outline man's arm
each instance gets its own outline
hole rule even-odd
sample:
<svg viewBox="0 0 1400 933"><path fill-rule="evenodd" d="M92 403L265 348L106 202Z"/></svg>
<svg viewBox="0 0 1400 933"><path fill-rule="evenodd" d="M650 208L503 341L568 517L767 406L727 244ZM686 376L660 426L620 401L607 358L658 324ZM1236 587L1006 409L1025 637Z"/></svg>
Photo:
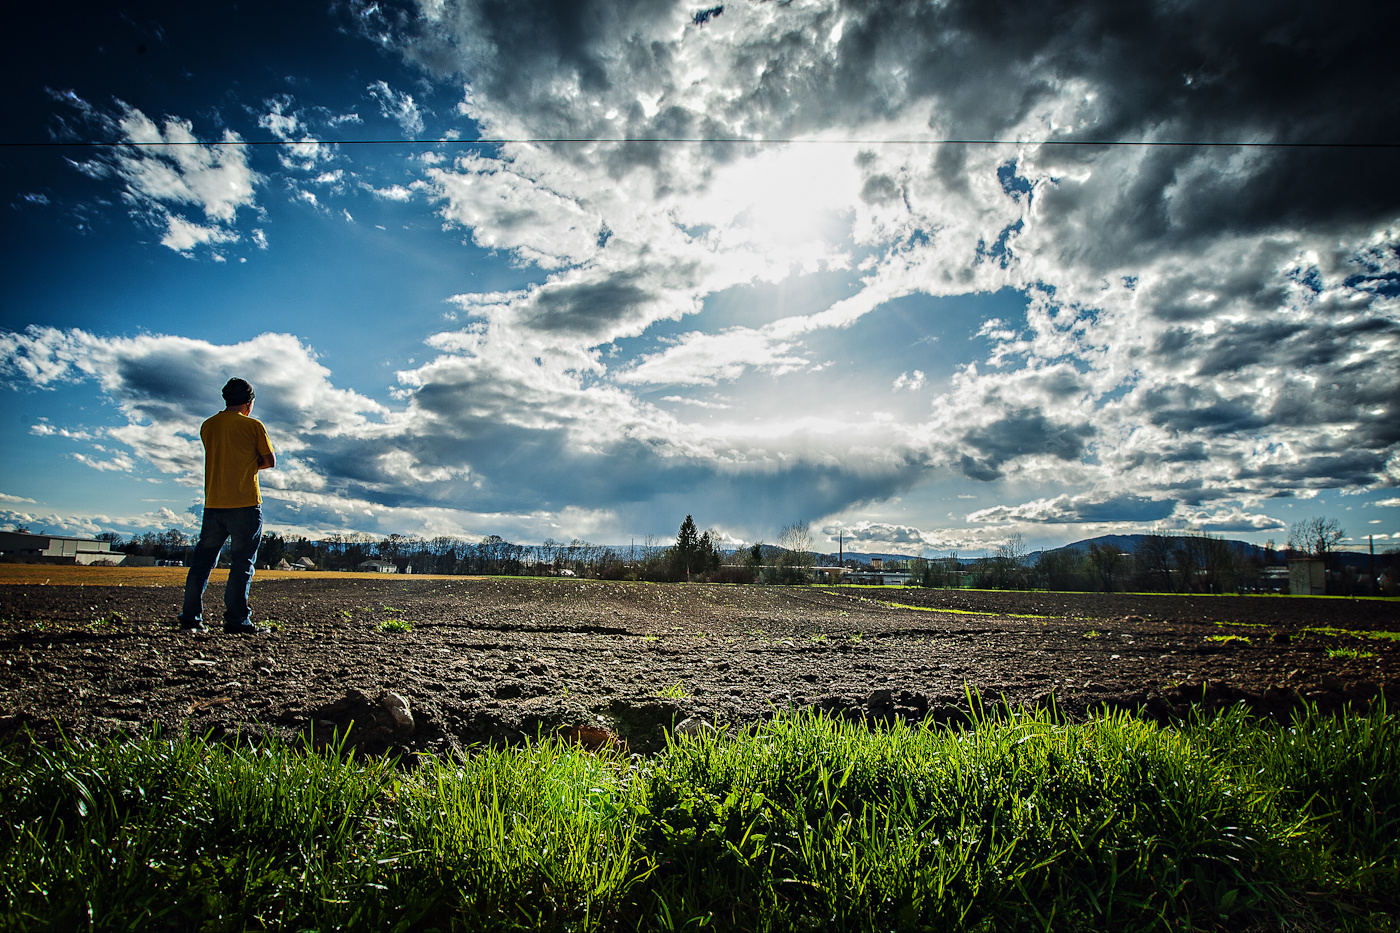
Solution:
<svg viewBox="0 0 1400 933"><path fill-rule="evenodd" d="M274 452L269 452L265 454L259 454L257 458L257 464L259 470L267 469L275 467L276 460Z"/></svg>

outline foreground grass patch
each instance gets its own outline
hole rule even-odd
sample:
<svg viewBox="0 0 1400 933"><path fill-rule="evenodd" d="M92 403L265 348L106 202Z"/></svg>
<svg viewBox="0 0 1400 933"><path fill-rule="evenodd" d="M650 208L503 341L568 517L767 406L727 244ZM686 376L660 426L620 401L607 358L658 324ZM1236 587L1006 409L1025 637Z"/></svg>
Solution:
<svg viewBox="0 0 1400 933"><path fill-rule="evenodd" d="M1289 727L1251 723L1237 712L1170 730L1120 714L1074 725L1040 713L980 719L966 731L898 725L879 731L809 715L781 716L750 735L696 734L652 760L589 753L559 742L481 751L465 761L430 760L413 771L339 752L309 753L272 742L252 750L185 738L11 750L0 762L0 792L7 804L0 832L0 925L7 929L100 927L565 929L1058 928L1395 927L1400 842L1400 721L1382 710L1337 719L1304 712Z"/></svg>

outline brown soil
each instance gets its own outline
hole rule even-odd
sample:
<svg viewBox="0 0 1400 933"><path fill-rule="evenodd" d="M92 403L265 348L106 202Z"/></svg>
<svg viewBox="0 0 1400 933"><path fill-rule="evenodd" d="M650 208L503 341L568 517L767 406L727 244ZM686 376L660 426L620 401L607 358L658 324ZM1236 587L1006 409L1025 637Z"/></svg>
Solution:
<svg viewBox="0 0 1400 933"><path fill-rule="evenodd" d="M785 709L813 707L836 715L869 719L961 721L969 685L987 701L1057 706L1073 716L1108 705L1163 719L1243 701L1259 714L1285 716L1304 699L1331 710L1347 702L1363 708L1380 697L1400 709L1400 641L1365 633L1400 633L1400 605L1395 601L1272 597L1183 597L862 588L801 588L611 583L578 580L373 578L311 574L255 582L254 616L278 630L260 637L182 634L174 628L179 586L0 585L0 736L104 735L187 728L227 735L327 738L354 722L348 741L368 751L442 752L469 744L567 732L585 742L623 741L632 751L653 752L682 721L743 727ZM407 699L414 725L393 718L386 691ZM210 585L209 617L221 618L222 586ZM411 623L411 631L383 631L391 619Z"/></svg>

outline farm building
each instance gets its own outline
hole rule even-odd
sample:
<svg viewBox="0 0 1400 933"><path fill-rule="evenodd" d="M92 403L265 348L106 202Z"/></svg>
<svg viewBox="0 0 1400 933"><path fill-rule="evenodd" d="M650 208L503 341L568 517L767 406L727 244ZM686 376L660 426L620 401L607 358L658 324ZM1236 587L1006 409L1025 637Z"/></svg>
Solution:
<svg viewBox="0 0 1400 933"><path fill-rule="evenodd" d="M1326 564L1324 560L1313 558L1303 558L1288 560L1290 594L1296 595L1321 595L1326 593Z"/></svg>
<svg viewBox="0 0 1400 933"><path fill-rule="evenodd" d="M24 533L20 532L0 532L0 561L26 563L90 564L102 561L121 563L128 555L111 551L111 543L88 538Z"/></svg>
<svg viewBox="0 0 1400 933"><path fill-rule="evenodd" d="M397 566L392 562L375 559L370 559L362 562L357 566L358 570L364 572L397 573Z"/></svg>

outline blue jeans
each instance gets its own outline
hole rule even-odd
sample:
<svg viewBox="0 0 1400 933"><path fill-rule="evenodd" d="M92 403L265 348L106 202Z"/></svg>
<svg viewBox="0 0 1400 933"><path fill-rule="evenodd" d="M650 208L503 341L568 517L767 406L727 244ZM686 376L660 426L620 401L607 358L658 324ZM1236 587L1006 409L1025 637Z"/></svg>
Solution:
<svg viewBox="0 0 1400 933"><path fill-rule="evenodd" d="M204 590L225 540L232 538L230 553L230 569L225 592L225 626L251 621L248 600L262 528L262 517L260 505L240 508L204 508L200 537L193 553L185 587L183 607L179 617L181 623L188 625L202 622Z"/></svg>

